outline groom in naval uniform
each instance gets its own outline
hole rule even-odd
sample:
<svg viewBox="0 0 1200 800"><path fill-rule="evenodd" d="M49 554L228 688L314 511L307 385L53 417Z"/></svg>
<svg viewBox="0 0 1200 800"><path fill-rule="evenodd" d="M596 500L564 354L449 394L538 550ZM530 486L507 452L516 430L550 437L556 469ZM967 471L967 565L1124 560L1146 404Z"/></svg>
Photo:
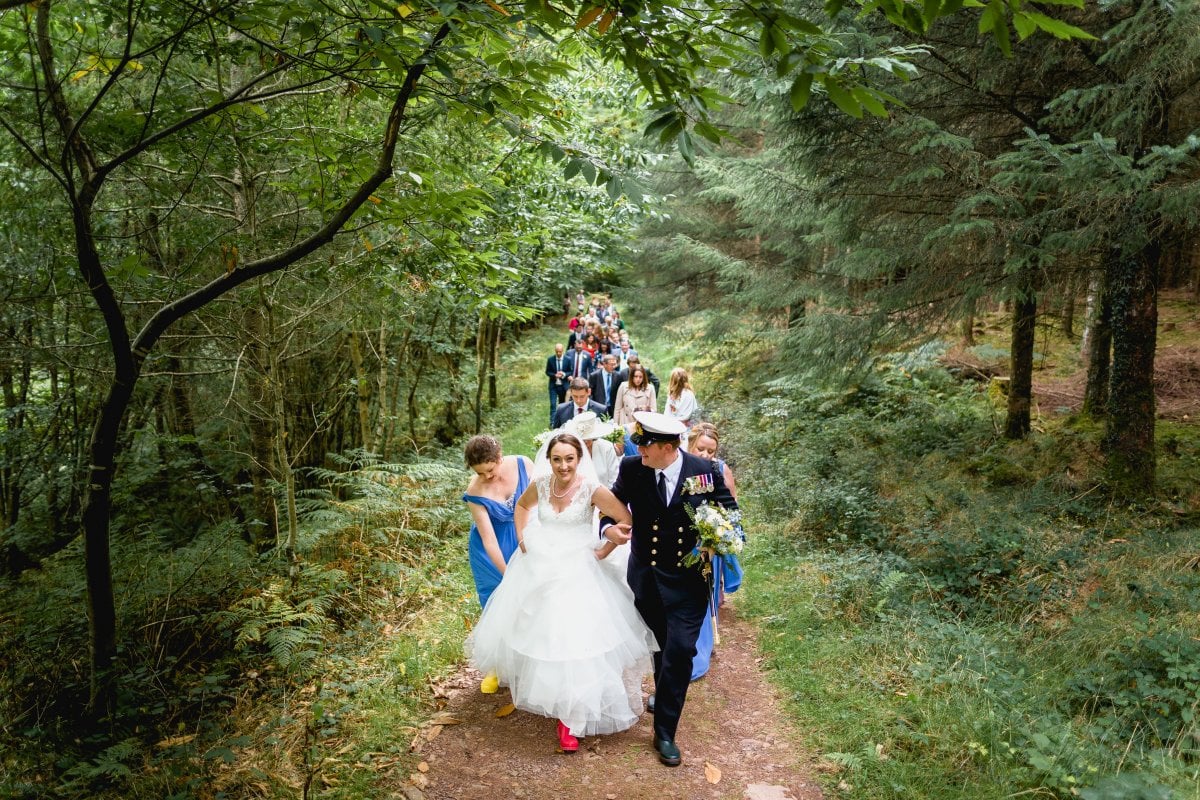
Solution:
<svg viewBox="0 0 1200 800"><path fill-rule="evenodd" d="M651 699L654 722L654 747L663 765L678 766L682 758L674 739L690 681L697 639L708 608L708 589L700 565L685 566L682 559L697 546L697 532L685 508L708 502L731 509L738 508L719 471L713 469L713 463L680 450L680 435L686 430L682 422L658 413L645 411L634 413L636 423L632 437L640 455L623 458L612 492L632 510L633 526L617 525L610 517L601 518L603 536L617 544L631 543L627 577L638 611L654 634L660 649L654 656L655 692Z"/></svg>

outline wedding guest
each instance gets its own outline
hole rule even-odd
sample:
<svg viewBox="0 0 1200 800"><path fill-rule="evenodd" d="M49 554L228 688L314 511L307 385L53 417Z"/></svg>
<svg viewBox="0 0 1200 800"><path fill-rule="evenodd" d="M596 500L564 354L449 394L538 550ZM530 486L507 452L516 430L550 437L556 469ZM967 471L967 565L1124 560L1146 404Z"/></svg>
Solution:
<svg viewBox="0 0 1200 800"><path fill-rule="evenodd" d="M593 366L592 360L584 348L583 338L577 338L574 344L574 349L567 352L564 361L566 374L571 377L582 377L586 379L591 373Z"/></svg>
<svg viewBox="0 0 1200 800"><path fill-rule="evenodd" d="M724 604L724 594L737 591L742 581L743 571L736 554L713 556L712 561L714 580L709 617L705 621L696 643L697 653L693 661L692 680L702 677L709 669L714 643L714 624L718 621L719 609ZM718 429L709 422L699 422L689 431L687 449L694 455L712 461L714 470L720 473L731 493L736 500L736 486L732 471L726 462L716 456L720 439Z"/></svg>
<svg viewBox="0 0 1200 800"><path fill-rule="evenodd" d="M635 363L628 368L627 378L619 384L614 404L614 421L621 426L635 422L634 414L639 411L657 411L657 397L654 387L650 384L646 369L639 363Z"/></svg>
<svg viewBox="0 0 1200 800"><path fill-rule="evenodd" d="M516 503L516 527L521 548L463 648L475 667L498 674L511 691L513 705L526 711L557 719L557 740L562 753L577 752L581 736L615 733L633 727L642 711L640 680L651 668L655 637L638 612L631 591L619 575L600 564L616 547L610 540L598 548L593 526L594 508L626 527L633 521L629 511L597 477L589 455L576 435L559 431L538 455L533 481Z"/></svg>
<svg viewBox="0 0 1200 800"><path fill-rule="evenodd" d="M589 332L585 337L583 347L590 357L594 360L598 351L598 339L595 333Z"/></svg>
<svg viewBox="0 0 1200 800"><path fill-rule="evenodd" d="M632 348L628 339L619 340L618 350L614 351L618 358L619 368L623 370L627 368L629 364L629 357L637 355L637 351Z"/></svg>
<svg viewBox="0 0 1200 800"><path fill-rule="evenodd" d="M654 388L657 395L661 395L661 389L660 382L654 372L647 367L636 352L632 352L627 358L627 367L619 373L619 380L627 380L628 376L628 371L635 365L642 365L646 370L647 376L650 383Z"/></svg>
<svg viewBox="0 0 1200 800"><path fill-rule="evenodd" d="M473 521L468 540L469 562L481 608L486 606L492 593L500 583L508 561L517 547L517 535L513 517L516 500L529 486L529 459L522 456L503 456L499 440L489 435L476 435L467 442L464 452L465 462L474 474L462 498L467 505ZM488 674L481 685L481 691L489 694L497 691L498 683L495 674Z"/></svg>
<svg viewBox="0 0 1200 800"><path fill-rule="evenodd" d="M666 404L664 412L667 416L683 422L686 427L690 428L699 410L687 370L681 367L676 367L671 373Z"/></svg>
<svg viewBox="0 0 1200 800"><path fill-rule="evenodd" d="M615 398L618 387L618 377L615 371L617 362L616 356L608 354L598 358L599 368L595 370L589 378L589 382L592 398L605 407L604 415L613 416Z"/></svg>
<svg viewBox="0 0 1200 800"><path fill-rule="evenodd" d="M560 342L554 346L554 354L548 357L545 368L545 373L548 377L548 386L550 407L549 414L550 421L552 422L554 413L558 405L565 401L568 379L563 346Z"/></svg>
<svg viewBox="0 0 1200 800"><path fill-rule="evenodd" d="M687 450L693 454L713 461L716 468L720 470L727 486L736 499L736 485L734 476L727 463L717 456L720 438L717 427L710 422L699 422L694 425L689 432Z"/></svg>
<svg viewBox="0 0 1200 800"><path fill-rule="evenodd" d="M607 413L605 406L591 399L591 389L588 380L584 378L571 378L569 385L569 394L571 399L559 405L552 420L552 428L559 428L575 417L589 411L601 416Z"/></svg>
<svg viewBox="0 0 1200 800"><path fill-rule="evenodd" d="M623 331L626 327L624 321L622 320L618 311L615 308L610 318L610 327L616 327L619 331Z"/></svg>

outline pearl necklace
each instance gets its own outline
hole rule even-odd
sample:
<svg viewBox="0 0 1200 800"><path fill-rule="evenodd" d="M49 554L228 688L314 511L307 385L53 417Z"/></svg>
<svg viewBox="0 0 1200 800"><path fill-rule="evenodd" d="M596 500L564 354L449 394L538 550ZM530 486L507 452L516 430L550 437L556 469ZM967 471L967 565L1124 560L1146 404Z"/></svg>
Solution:
<svg viewBox="0 0 1200 800"><path fill-rule="evenodd" d="M556 480L552 482L550 487L552 498L561 499L567 496L575 486L578 480L573 480L564 491L561 495L554 492L554 484Z"/></svg>

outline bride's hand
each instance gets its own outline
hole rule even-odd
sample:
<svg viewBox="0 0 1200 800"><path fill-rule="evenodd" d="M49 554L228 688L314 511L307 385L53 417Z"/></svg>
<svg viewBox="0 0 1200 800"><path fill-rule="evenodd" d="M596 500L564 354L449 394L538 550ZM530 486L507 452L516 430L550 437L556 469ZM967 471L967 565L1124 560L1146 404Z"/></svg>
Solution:
<svg viewBox="0 0 1200 800"><path fill-rule="evenodd" d="M621 545L630 541L631 537L631 525L624 523L614 523L605 529L604 534L607 539L617 545Z"/></svg>

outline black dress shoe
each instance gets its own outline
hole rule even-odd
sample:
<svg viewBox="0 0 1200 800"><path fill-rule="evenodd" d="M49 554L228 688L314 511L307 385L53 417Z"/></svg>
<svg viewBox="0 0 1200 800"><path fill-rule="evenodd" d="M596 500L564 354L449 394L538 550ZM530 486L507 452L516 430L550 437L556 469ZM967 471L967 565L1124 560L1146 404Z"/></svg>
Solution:
<svg viewBox="0 0 1200 800"><path fill-rule="evenodd" d="M655 737L654 742L654 747L658 755L660 762L667 766L673 767L681 764L681 754L679 749L672 741Z"/></svg>
<svg viewBox="0 0 1200 800"><path fill-rule="evenodd" d="M655 709L655 695L651 693L648 697L646 705L647 711L650 713L654 713Z"/></svg>

